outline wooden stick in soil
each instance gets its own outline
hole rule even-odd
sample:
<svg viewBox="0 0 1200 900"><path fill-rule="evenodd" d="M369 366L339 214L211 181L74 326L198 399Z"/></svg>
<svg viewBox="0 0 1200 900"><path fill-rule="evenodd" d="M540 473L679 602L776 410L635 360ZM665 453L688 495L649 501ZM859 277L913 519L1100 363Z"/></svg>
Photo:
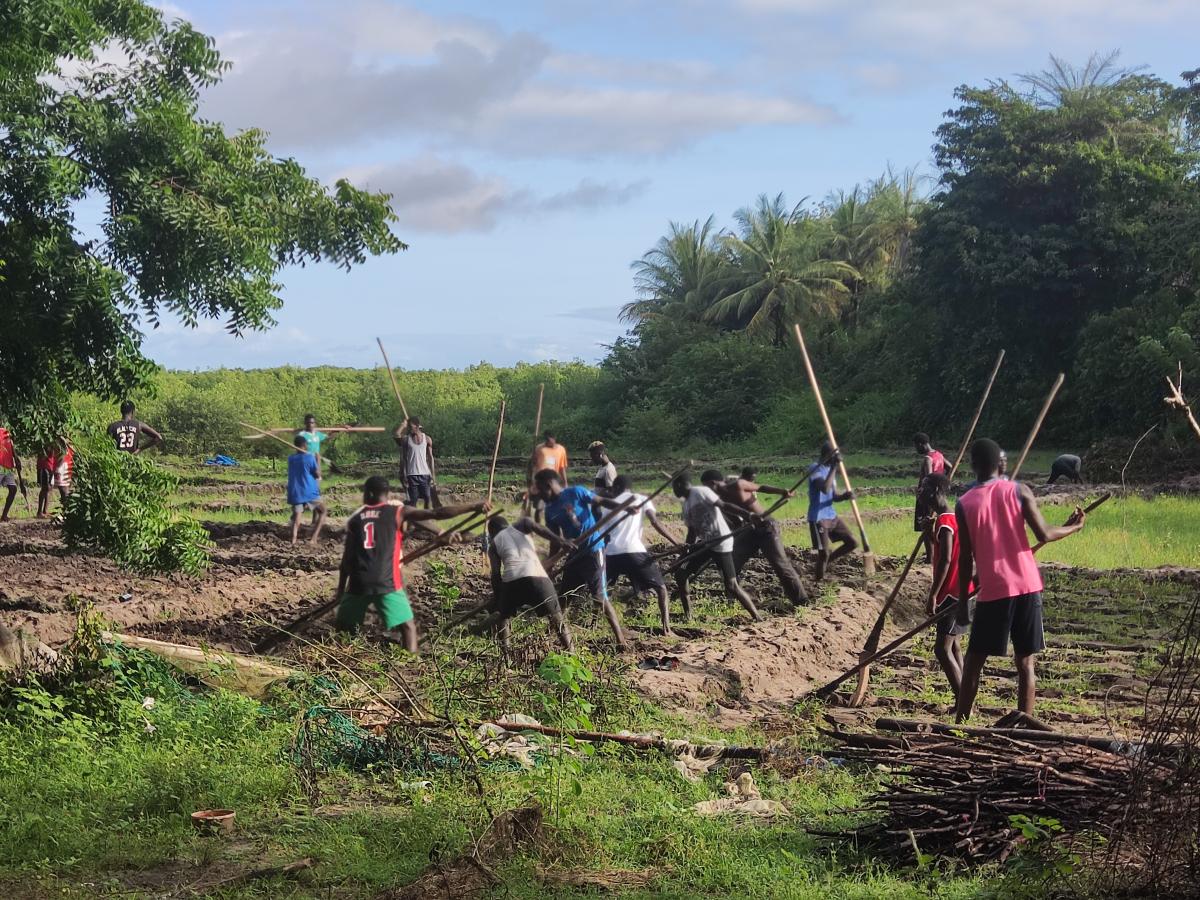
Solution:
<svg viewBox="0 0 1200 900"><path fill-rule="evenodd" d="M869 656L877 650L886 621L887 616L909 574L924 543L924 532L917 539L914 547L897 581L882 608L864 646L862 656ZM1005 349L1000 349L984 390L950 471L948 478L952 481L968 449L983 411L986 405L1005 356ZM850 702L851 707L860 707L864 702L869 685L870 673L870 666L863 666L860 670L858 683Z"/></svg>
<svg viewBox="0 0 1200 900"><path fill-rule="evenodd" d="M798 323L793 326L808 377L828 439L834 451L838 451L838 444L825 406L817 379L806 347L801 329ZM868 579L875 574L875 556L871 549L860 510L856 499L852 496L850 500L852 512L856 522L862 543L862 553L864 568L864 574ZM844 462L839 460L838 469L846 491L852 493L852 488Z"/></svg>
<svg viewBox="0 0 1200 900"><path fill-rule="evenodd" d="M504 424L506 405L506 401L502 397L493 455L490 468L487 487L487 501L491 503L493 496L494 481Z"/></svg>
<svg viewBox="0 0 1200 900"><path fill-rule="evenodd" d="M284 626L278 627L277 631L260 640L254 647L255 652L261 654L267 653L299 634L334 609L339 602L336 597ZM404 558L404 563L408 564L433 551L449 544L451 535L472 530L485 522L499 511L494 511L487 514L473 513L451 526L415 552Z"/></svg>
<svg viewBox="0 0 1200 900"><path fill-rule="evenodd" d="M409 416L397 384L394 373L381 340L377 336L377 343L381 352L394 392L399 404L406 423L410 417Z"/></svg>
<svg viewBox="0 0 1200 900"><path fill-rule="evenodd" d="M540 382L534 430L534 451L539 441L539 434L541 426L545 384ZM526 517L530 513L532 506L532 501L527 492L522 505L522 512ZM527 483L527 490L529 486Z"/></svg>
<svg viewBox="0 0 1200 900"><path fill-rule="evenodd" d="M1010 480L1016 481L1020 472L1052 404L1065 379L1065 373L1059 373L1041 409L1022 450L1016 466L1008 476Z"/></svg>
<svg viewBox="0 0 1200 900"><path fill-rule="evenodd" d="M841 674L837 678L811 693L821 697L826 697L845 681L861 669L882 658L909 641L913 637L941 619L948 609L956 608L957 601L945 603L938 612L890 643L884 648L873 653L861 660L859 664ZM1107 492L1085 508L1085 513L1092 512L1112 496ZM1032 550L1036 553L1045 544L1037 544Z"/></svg>

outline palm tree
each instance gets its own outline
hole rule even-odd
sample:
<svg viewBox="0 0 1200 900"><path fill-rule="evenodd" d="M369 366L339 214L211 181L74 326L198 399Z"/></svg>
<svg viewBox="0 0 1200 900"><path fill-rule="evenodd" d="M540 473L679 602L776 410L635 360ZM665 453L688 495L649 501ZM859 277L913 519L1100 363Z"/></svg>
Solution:
<svg viewBox="0 0 1200 900"><path fill-rule="evenodd" d="M868 190L872 235L881 255L881 260L889 277L894 277L906 267L910 257L913 238L918 226L918 219L925 202L921 190L921 179L912 168L897 175L889 169Z"/></svg>
<svg viewBox="0 0 1200 900"><path fill-rule="evenodd" d="M846 262L829 258L824 254L829 242L828 229L821 221L804 213L801 202L789 210L782 193L772 199L762 194L753 208L741 208L735 215L740 234L725 236L724 244L731 257L731 269L718 295L705 314L705 318L726 328L753 332L770 331L775 346L783 345L788 324L817 311L829 313L836 308L838 298L847 293L847 280L858 276L856 270Z"/></svg>
<svg viewBox="0 0 1200 900"><path fill-rule="evenodd" d="M713 216L702 223L698 220L688 225L671 222L668 235L661 237L653 248L632 264L635 288L640 298L622 306L621 316L624 321L639 323L668 311L698 318L706 307L721 276L725 261L720 248L721 235L716 228Z"/></svg>

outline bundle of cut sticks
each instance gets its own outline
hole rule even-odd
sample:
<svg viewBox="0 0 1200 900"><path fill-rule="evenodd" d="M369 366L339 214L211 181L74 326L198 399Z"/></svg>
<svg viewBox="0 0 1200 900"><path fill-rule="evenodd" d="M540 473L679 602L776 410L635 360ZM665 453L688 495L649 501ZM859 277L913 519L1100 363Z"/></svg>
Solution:
<svg viewBox="0 0 1200 900"><path fill-rule="evenodd" d="M912 863L918 854L957 858L974 863L1005 860L1025 839L1018 817L1057 819L1068 836L1088 832L1105 835L1114 823L1114 808L1121 805L1136 757L1068 741L1021 739L1007 734L987 734L987 729L972 729L969 735L946 728L924 733L828 733L844 745L840 751L846 760L893 773L893 777L859 811L875 814L874 821L837 837L850 838L896 861Z"/></svg>

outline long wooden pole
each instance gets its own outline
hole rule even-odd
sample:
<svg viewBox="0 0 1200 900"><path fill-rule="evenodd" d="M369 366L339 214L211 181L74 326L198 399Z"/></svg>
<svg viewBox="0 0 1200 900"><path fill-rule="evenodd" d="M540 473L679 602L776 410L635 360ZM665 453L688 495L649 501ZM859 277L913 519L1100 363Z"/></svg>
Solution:
<svg viewBox="0 0 1200 900"><path fill-rule="evenodd" d="M399 404L406 423L409 418L408 413L400 392L398 386L394 373L381 340L377 336L377 343L381 352L394 392Z"/></svg>
<svg viewBox="0 0 1200 900"><path fill-rule="evenodd" d="M541 426L545 384L540 382L534 430L534 451L539 443L539 434ZM528 493L529 486L527 483L527 492L522 505L522 510L524 515L528 515L532 507L532 500Z"/></svg>
<svg viewBox="0 0 1200 900"><path fill-rule="evenodd" d="M493 497L494 481L495 475L501 443L506 407L506 400L502 397L492 460L489 475L487 489L487 499L490 504Z"/></svg>
<svg viewBox="0 0 1200 900"><path fill-rule="evenodd" d="M895 585L889 595L869 635L862 652L863 656L870 656L877 650L886 622L886 618L915 562L917 556L923 544L924 531L917 539L914 547ZM966 432L948 476L952 480L968 449L1005 357L1005 349L1000 350L970 424ZM849 705L858 708L864 701L869 684L870 668L867 664L859 670L859 680Z"/></svg>
<svg viewBox="0 0 1200 900"><path fill-rule="evenodd" d="M834 451L838 451L838 446L831 422L828 416L817 379L806 347L801 328L797 322L794 327L796 336L806 370L829 441ZM866 533L862 516L855 498L852 495L850 500L852 512L856 522L862 542L862 552L864 567L864 574L869 578L875 574L875 558ZM852 493L852 488L844 462L839 459L838 464L839 473L847 491Z"/></svg>
<svg viewBox="0 0 1200 900"><path fill-rule="evenodd" d="M993 386L1004 359L1006 351L1001 349L998 355L975 413L951 469L948 477L952 480L958 469L967 451L991 392Z"/></svg>
<svg viewBox="0 0 1200 900"><path fill-rule="evenodd" d="M259 433L261 437L271 438L288 447L294 452L299 448L294 445L290 442L276 435L245 422L238 422L241 426L248 428ZM305 448L304 452L308 452Z"/></svg>
<svg viewBox="0 0 1200 900"><path fill-rule="evenodd" d="M1038 434L1051 406L1055 399L1065 379L1065 373L1059 373L1043 405L1022 449L1021 454L1014 469L1008 474L1009 480L1016 481L1026 459Z"/></svg>

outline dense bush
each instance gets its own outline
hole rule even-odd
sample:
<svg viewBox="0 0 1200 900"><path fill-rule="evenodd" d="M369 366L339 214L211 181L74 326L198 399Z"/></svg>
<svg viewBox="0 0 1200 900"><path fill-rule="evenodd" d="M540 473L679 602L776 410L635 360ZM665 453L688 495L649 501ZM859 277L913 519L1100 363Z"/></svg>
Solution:
<svg viewBox="0 0 1200 900"><path fill-rule="evenodd" d="M180 572L199 575L209 564L210 540L198 521L171 511L169 500L178 483L176 478L141 455L118 452L107 435L92 433L75 444L75 480L66 504L64 534L68 547L100 552L132 570L147 572Z"/></svg>

